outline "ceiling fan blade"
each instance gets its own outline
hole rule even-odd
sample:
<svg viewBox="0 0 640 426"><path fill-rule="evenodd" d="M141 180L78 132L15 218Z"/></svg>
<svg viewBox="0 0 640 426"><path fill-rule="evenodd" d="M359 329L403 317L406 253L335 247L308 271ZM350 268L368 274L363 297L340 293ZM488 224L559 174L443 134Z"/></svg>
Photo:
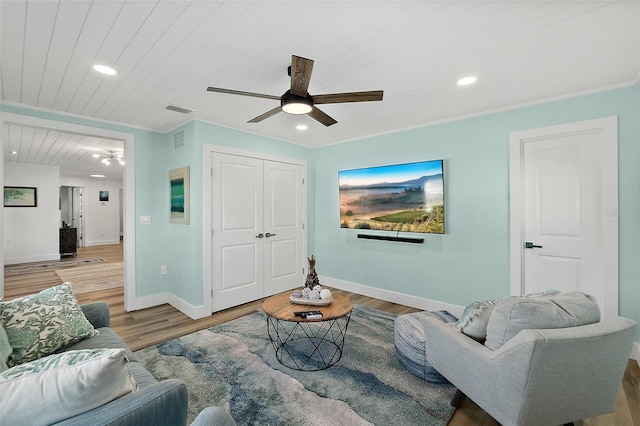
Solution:
<svg viewBox="0 0 640 426"><path fill-rule="evenodd" d="M290 77L291 75L291 86L290 93L297 96L306 97L313 67L314 61L312 60L292 55L291 68Z"/></svg>
<svg viewBox="0 0 640 426"><path fill-rule="evenodd" d="M308 113L309 116L313 118L327 127L337 123L337 121L316 107L314 106L311 112Z"/></svg>
<svg viewBox="0 0 640 426"><path fill-rule="evenodd" d="M228 94L241 95L246 96L263 98L268 99L279 100L282 98L279 96L269 95L250 92L240 91L236 90L219 88L213 87L208 87L206 91L215 92Z"/></svg>
<svg viewBox="0 0 640 426"><path fill-rule="evenodd" d="M248 123L255 123L259 122L276 114L281 111L281 106L279 106L258 116L248 121Z"/></svg>
<svg viewBox="0 0 640 426"><path fill-rule="evenodd" d="M344 103L349 102L381 101L383 98L383 93L382 89L377 91L372 91L354 92L316 95L311 97L314 104Z"/></svg>

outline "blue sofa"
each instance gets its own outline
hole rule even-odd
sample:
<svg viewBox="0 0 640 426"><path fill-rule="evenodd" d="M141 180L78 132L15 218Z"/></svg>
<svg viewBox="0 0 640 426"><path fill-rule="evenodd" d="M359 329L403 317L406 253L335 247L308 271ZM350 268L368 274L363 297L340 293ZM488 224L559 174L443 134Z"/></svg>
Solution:
<svg viewBox="0 0 640 426"><path fill-rule="evenodd" d="M86 317L93 326L100 331L99 335L88 338L64 348L58 352L79 349L108 348L122 348L126 350L130 363L131 372L137 383L139 391L123 396L104 405L58 423L57 425L71 426L102 425L125 426L177 426L186 425L188 397L186 384L179 379L169 379L158 382L136 359L134 354L110 326L110 315L108 306L104 301L82 305L82 309ZM235 422L226 411L218 407L208 407L196 418L192 426L218 425L227 426L235 426Z"/></svg>

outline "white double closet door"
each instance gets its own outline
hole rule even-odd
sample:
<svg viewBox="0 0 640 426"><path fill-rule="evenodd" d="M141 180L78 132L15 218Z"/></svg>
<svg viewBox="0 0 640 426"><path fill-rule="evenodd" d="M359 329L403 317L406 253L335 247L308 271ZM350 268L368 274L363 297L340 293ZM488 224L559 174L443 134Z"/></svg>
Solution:
<svg viewBox="0 0 640 426"><path fill-rule="evenodd" d="M211 225L212 306L214 312L298 287L303 284L304 276L304 169L302 165L237 155L211 152Z"/></svg>

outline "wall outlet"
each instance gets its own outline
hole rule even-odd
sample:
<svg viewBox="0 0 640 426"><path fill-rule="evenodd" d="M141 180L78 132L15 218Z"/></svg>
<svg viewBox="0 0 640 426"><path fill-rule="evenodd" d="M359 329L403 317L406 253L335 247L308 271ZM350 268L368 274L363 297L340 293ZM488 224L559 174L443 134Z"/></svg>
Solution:
<svg viewBox="0 0 640 426"><path fill-rule="evenodd" d="M168 270L167 265L161 265L160 270L160 274L162 275L166 275L168 274Z"/></svg>

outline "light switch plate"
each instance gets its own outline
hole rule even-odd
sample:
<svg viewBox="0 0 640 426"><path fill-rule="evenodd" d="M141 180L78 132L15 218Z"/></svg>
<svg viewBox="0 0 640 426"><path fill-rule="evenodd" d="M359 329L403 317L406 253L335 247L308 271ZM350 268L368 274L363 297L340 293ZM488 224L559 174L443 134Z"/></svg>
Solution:
<svg viewBox="0 0 640 426"><path fill-rule="evenodd" d="M140 225L150 225L151 223L151 216L140 216Z"/></svg>

